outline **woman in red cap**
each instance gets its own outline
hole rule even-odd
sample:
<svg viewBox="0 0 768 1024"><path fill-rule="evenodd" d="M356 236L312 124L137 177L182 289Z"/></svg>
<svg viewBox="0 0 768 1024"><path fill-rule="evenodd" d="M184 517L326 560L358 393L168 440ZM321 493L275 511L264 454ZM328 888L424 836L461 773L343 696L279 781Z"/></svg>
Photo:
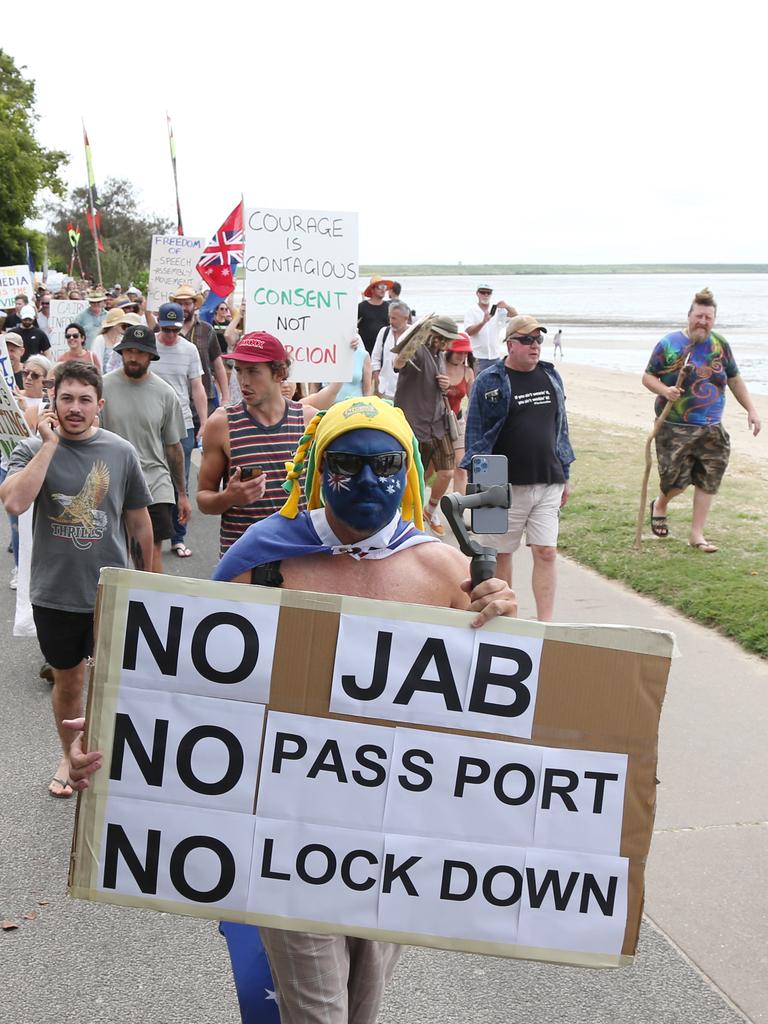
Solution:
<svg viewBox="0 0 768 1024"><path fill-rule="evenodd" d="M455 453L454 486L455 491L462 494L466 493L467 472L459 467L465 451L465 436L466 418L464 413L475 378L474 368L474 360L470 338L465 332L460 337L451 342L446 353L446 374L450 382L446 397L456 417L459 431L457 439L454 444Z"/></svg>

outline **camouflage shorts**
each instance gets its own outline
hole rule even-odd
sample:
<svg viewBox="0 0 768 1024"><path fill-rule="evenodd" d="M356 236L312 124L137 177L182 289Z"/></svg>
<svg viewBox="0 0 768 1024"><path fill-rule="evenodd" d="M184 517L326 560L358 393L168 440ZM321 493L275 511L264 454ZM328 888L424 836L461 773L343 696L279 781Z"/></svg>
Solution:
<svg viewBox="0 0 768 1024"><path fill-rule="evenodd" d="M718 490L729 461L730 449L729 436L721 424L705 426L692 426L664 423L655 440L661 491L665 495L683 490L691 484L710 494L715 494Z"/></svg>

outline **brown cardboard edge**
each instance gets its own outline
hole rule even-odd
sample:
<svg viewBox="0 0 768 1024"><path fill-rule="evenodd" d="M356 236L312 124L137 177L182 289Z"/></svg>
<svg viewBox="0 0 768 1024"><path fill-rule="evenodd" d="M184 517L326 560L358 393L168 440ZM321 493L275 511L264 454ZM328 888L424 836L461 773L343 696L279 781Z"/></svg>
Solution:
<svg viewBox="0 0 768 1024"><path fill-rule="evenodd" d="M521 959L554 964L596 968L612 968L630 966L635 958L624 954L608 954L586 953L474 940L465 940L425 934L366 928L352 925L328 923L307 918L291 918L248 912L235 912L219 907L207 908L170 900L154 900L150 902L146 898L112 893L107 894L97 890L75 887L70 894L73 898L108 904L217 921L224 920L285 930L347 936L441 950L482 954L507 959Z"/></svg>

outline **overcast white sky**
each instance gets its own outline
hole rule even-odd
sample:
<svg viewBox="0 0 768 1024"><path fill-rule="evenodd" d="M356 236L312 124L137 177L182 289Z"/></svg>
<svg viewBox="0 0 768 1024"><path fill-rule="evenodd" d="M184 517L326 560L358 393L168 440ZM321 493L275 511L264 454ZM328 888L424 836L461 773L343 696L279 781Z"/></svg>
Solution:
<svg viewBox="0 0 768 1024"><path fill-rule="evenodd" d="M115 10L109 4L77 15L64 5L42 0L25 27L1 44L36 82L40 140L71 153L68 182L85 184L81 115L90 134L97 184L110 176L127 177L139 187L146 210L176 217L165 112L173 119L185 232L209 236L244 192L247 205L357 211L360 216L360 258L363 263L762 262L766 260L765 23L758 3L675 0L623 3L590 0L465 3L391 0L384 5L344 0L162 4L136 0Z"/></svg>

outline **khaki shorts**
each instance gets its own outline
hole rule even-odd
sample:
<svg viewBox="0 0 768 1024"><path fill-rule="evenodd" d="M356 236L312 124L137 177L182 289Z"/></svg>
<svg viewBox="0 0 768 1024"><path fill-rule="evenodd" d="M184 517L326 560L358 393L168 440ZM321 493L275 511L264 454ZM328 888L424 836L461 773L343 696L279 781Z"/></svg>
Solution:
<svg viewBox="0 0 768 1024"><path fill-rule="evenodd" d="M560 505L565 484L512 485L512 503L508 513L508 532L503 535L480 535L478 539L483 544L503 553L512 553L519 548L523 534L525 532L527 545L556 547L559 533Z"/></svg>
<svg viewBox="0 0 768 1024"><path fill-rule="evenodd" d="M664 423L656 438L656 450L661 492L665 495L685 489L691 484L708 494L715 494L718 490L729 461L730 449L729 436L721 424L705 426L692 426Z"/></svg>
<svg viewBox="0 0 768 1024"><path fill-rule="evenodd" d="M455 456L454 448L450 438L447 434L441 438L431 438L426 441L418 441L419 449L425 473L427 472L430 462L436 471L453 469Z"/></svg>

